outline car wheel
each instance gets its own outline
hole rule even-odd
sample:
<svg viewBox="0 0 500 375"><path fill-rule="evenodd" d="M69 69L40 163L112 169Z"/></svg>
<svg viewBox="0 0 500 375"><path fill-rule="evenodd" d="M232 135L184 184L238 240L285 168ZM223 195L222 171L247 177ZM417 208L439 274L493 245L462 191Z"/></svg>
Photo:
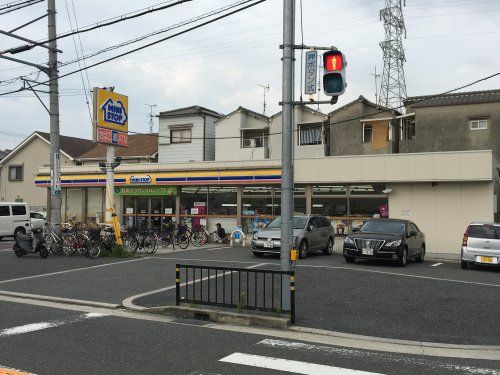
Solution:
<svg viewBox="0 0 500 375"><path fill-rule="evenodd" d="M422 244L419 255L415 259L417 263L423 263L425 258L425 248Z"/></svg>
<svg viewBox="0 0 500 375"><path fill-rule="evenodd" d="M302 259L306 258L308 254L308 245L306 241L304 241L300 244L299 253L299 258Z"/></svg>
<svg viewBox="0 0 500 375"><path fill-rule="evenodd" d="M259 252L253 252L253 255L256 257L260 257L258 258L263 257L264 254Z"/></svg>
<svg viewBox="0 0 500 375"><path fill-rule="evenodd" d="M344 257L346 262L349 263L353 263L355 262L355 258L354 257L346 256Z"/></svg>
<svg viewBox="0 0 500 375"><path fill-rule="evenodd" d="M398 260L398 264L402 267L405 267L407 265L408 261L408 250L406 249L404 249Z"/></svg>
<svg viewBox="0 0 500 375"><path fill-rule="evenodd" d="M467 261L463 261L462 259L461 264L461 268L466 270L467 268L468 270L469 263Z"/></svg>
<svg viewBox="0 0 500 375"><path fill-rule="evenodd" d="M3 239L3 238L4 237L0 236L0 241Z"/></svg>
<svg viewBox="0 0 500 375"><path fill-rule="evenodd" d="M24 228L17 228L14 233L14 238L18 238L16 237L20 234L25 234L26 232Z"/></svg>
<svg viewBox="0 0 500 375"><path fill-rule="evenodd" d="M326 249L323 250L323 254L326 255L332 255L333 253L334 244L334 240L331 238L329 238Z"/></svg>

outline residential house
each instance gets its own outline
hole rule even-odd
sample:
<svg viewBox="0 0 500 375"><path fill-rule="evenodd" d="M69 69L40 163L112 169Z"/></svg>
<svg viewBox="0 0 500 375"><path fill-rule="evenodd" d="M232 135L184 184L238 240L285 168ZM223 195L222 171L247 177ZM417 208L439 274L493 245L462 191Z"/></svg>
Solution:
<svg viewBox="0 0 500 375"><path fill-rule="evenodd" d="M21 201L29 203L32 210L46 210L47 206L47 192L36 188L34 182L35 178L38 174L39 168L50 165L50 134L38 131L33 133L22 142L4 158L0 162L0 166L3 172L0 177L0 201ZM76 159L96 145L92 141L84 139L66 136L60 136L61 166L65 166L72 165Z"/></svg>
<svg viewBox="0 0 500 375"><path fill-rule="evenodd" d="M158 159L159 163L195 162L215 160L215 122L219 119L223 117L223 115L215 111L199 106L191 106L183 108L167 111L160 112L159 117L159 155Z"/></svg>

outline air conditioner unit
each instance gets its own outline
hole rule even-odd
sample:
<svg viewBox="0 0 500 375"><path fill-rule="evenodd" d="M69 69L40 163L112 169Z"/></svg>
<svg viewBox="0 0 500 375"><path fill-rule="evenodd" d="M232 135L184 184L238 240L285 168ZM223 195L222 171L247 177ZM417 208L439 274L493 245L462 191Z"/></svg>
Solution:
<svg viewBox="0 0 500 375"><path fill-rule="evenodd" d="M244 147L247 148L255 148L256 146L256 140L254 139L244 139Z"/></svg>

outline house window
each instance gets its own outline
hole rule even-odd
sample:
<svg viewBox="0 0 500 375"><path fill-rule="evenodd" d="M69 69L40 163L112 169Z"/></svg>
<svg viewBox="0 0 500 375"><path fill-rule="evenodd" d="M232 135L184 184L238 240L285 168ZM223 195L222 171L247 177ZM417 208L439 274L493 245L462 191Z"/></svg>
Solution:
<svg viewBox="0 0 500 375"><path fill-rule="evenodd" d="M171 143L191 143L192 137L192 131L189 127L189 129L175 129L170 131Z"/></svg>
<svg viewBox="0 0 500 375"><path fill-rule="evenodd" d="M470 130L482 130L487 129L487 120L485 119L480 119L476 120L471 120L470 123Z"/></svg>
<svg viewBox="0 0 500 375"><path fill-rule="evenodd" d="M403 119L402 126L402 135L401 133L402 140L413 140L415 137L415 121L404 121Z"/></svg>
<svg viewBox="0 0 500 375"><path fill-rule="evenodd" d="M241 148L260 148L264 147L267 142L269 131L268 129L264 129L260 130L242 130L242 135L241 137L242 141Z"/></svg>
<svg viewBox="0 0 500 375"><path fill-rule="evenodd" d="M9 166L9 181L23 181L23 166Z"/></svg>
<svg viewBox="0 0 500 375"><path fill-rule="evenodd" d="M372 125L364 124L363 125L363 142L365 143L372 142Z"/></svg>
<svg viewBox="0 0 500 375"><path fill-rule="evenodd" d="M322 124L316 124L314 125L300 125L299 130L299 145L315 145L322 144Z"/></svg>

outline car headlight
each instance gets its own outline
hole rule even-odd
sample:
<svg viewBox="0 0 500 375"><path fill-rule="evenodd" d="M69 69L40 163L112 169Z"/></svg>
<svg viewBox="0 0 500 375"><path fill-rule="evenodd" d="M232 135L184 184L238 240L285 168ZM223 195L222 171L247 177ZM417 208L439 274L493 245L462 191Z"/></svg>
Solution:
<svg viewBox="0 0 500 375"><path fill-rule="evenodd" d="M258 238L257 234L254 234L253 236L253 240L258 240Z"/></svg>
<svg viewBox="0 0 500 375"><path fill-rule="evenodd" d="M349 237L346 237L344 242L348 244L354 244L354 240Z"/></svg>
<svg viewBox="0 0 500 375"><path fill-rule="evenodd" d="M394 241L389 242L384 246L391 247L396 247L400 246L400 245L402 241L400 240L396 240Z"/></svg>

